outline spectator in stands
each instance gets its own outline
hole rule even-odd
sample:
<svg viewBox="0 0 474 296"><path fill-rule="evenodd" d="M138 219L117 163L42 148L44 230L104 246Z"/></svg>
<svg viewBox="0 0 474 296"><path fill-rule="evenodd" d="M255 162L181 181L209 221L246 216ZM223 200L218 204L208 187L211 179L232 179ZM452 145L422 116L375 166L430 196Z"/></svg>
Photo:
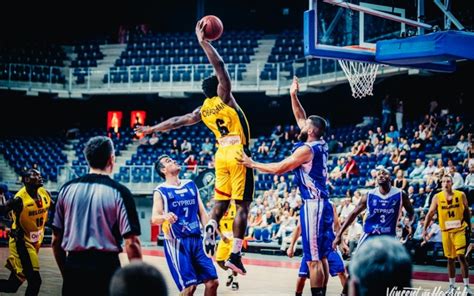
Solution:
<svg viewBox="0 0 474 296"><path fill-rule="evenodd" d="M378 142L377 140L376 142L377 138L377 134L376 134L371 130L369 130L368 133L368 138L373 146L375 147Z"/></svg>
<svg viewBox="0 0 474 296"><path fill-rule="evenodd" d="M284 133L283 129L281 125L277 125L275 129L272 133L270 137L271 139L277 141L275 142L279 142L283 140Z"/></svg>
<svg viewBox="0 0 474 296"><path fill-rule="evenodd" d="M354 210L355 206L352 204L351 199L351 198L346 197L343 201L338 210L340 222L343 223L350 213Z"/></svg>
<svg viewBox="0 0 474 296"><path fill-rule="evenodd" d="M5 205L6 202L12 198L12 194L10 193L7 185L2 183L0 183L0 194L1 200L0 198L1 205Z"/></svg>
<svg viewBox="0 0 474 296"><path fill-rule="evenodd" d="M290 142L294 142L296 140L299 133L299 132L295 126L296 125L290 125L288 130L285 134L285 140Z"/></svg>
<svg viewBox="0 0 474 296"><path fill-rule="evenodd" d="M250 220L248 224L248 237L253 238L253 237L255 230L255 229L260 228L263 222L263 212L261 208L258 208L255 216L252 215Z"/></svg>
<svg viewBox="0 0 474 296"><path fill-rule="evenodd" d="M173 154L175 155L179 155L181 152L181 147L182 146L178 145L177 139L173 139L172 142L170 149L170 154L173 155Z"/></svg>
<svg viewBox="0 0 474 296"><path fill-rule="evenodd" d="M348 178L359 175L359 171L358 166L356 162L349 153L347 156L347 162L342 172L343 175L347 178Z"/></svg>
<svg viewBox="0 0 474 296"><path fill-rule="evenodd" d="M261 145L258 147L257 152L257 153L265 155L268 155L269 151L270 150L268 145L267 145L264 140Z"/></svg>
<svg viewBox="0 0 474 296"><path fill-rule="evenodd" d="M396 239L386 236L382 236L369 240L363 244L351 261L349 268L350 279L349 286L349 295L356 296L385 295L394 295L405 288L411 287L412 265L411 258L405 249Z"/></svg>
<svg viewBox="0 0 474 296"><path fill-rule="evenodd" d="M339 151L339 149L343 148L343 144L341 142L337 141L334 134L331 134L330 139L329 137L328 148L328 153L335 153Z"/></svg>
<svg viewBox="0 0 474 296"><path fill-rule="evenodd" d="M403 117L404 107L403 100L402 100L399 98L397 98L396 101L396 109L395 107L396 114L395 112L396 118L397 130L401 132L403 127Z"/></svg>
<svg viewBox="0 0 474 296"><path fill-rule="evenodd" d="M444 170L445 168L443 160L440 157L438 160L437 158L436 166L436 170Z"/></svg>
<svg viewBox="0 0 474 296"><path fill-rule="evenodd" d="M469 142L466 140L464 135L462 133L459 138L459 140L456 145L450 152L450 153L454 153L459 152L463 158L467 157L467 155L469 147Z"/></svg>
<svg viewBox="0 0 474 296"><path fill-rule="evenodd" d="M386 95L382 102L382 128L385 132L386 131L388 126L389 126L391 119L391 113L390 98L389 94L386 94Z"/></svg>
<svg viewBox="0 0 474 296"><path fill-rule="evenodd" d="M370 173L371 177L367 179L365 186L368 187L375 187L377 183L376 184L376 180L377 170L373 169L372 169Z"/></svg>
<svg viewBox="0 0 474 296"><path fill-rule="evenodd" d="M265 223L267 228L270 235L270 239L273 238L274 234L275 236L278 232L280 225L281 224L277 223L277 220L275 216L272 212L273 211L268 210L265 214Z"/></svg>
<svg viewBox="0 0 474 296"><path fill-rule="evenodd" d="M422 211L416 225L415 231L413 235L412 244L411 246L414 251L414 259L417 264L422 264L426 262L426 249L424 245L422 248L421 244L424 240L423 235L424 220L425 216Z"/></svg>
<svg viewBox="0 0 474 296"><path fill-rule="evenodd" d="M390 125L389 130L386 134L386 138L387 138L391 139L393 143L398 143L398 142L400 135L399 131L395 129L396 128L392 125Z"/></svg>
<svg viewBox="0 0 474 296"><path fill-rule="evenodd" d="M400 169L400 170L397 171L396 176L396 177L393 182L393 186L400 189L404 191L407 190L408 186L408 181L404 176L404 171Z"/></svg>
<svg viewBox="0 0 474 296"><path fill-rule="evenodd" d="M449 168L449 172L453 179L453 183L452 188L456 190L462 190L464 186L464 181L462 176L458 171L457 173L457 169L454 165L450 167Z"/></svg>
<svg viewBox="0 0 474 296"><path fill-rule="evenodd" d="M376 141L376 143L374 147L374 154L377 156L383 154L384 154L385 147L384 146L384 142L383 140L379 140L377 136Z"/></svg>
<svg viewBox="0 0 474 296"><path fill-rule="evenodd" d="M423 151L424 147L424 141L419 137L419 133L417 130L414 134L414 139L411 144L411 150L416 151L416 152Z"/></svg>
<svg viewBox="0 0 474 296"><path fill-rule="evenodd" d="M288 241L287 239L291 234L297 225L297 220L295 217L291 216L289 212L288 211L284 211L282 216L279 230L276 236L276 238L282 242L281 247L282 250L286 250Z"/></svg>
<svg viewBox="0 0 474 296"><path fill-rule="evenodd" d="M153 291L153 295L160 296L168 296L168 290L164 277L157 268L149 264L142 262L133 262L118 270L112 277L109 289L109 296L122 296L145 295Z"/></svg>
<svg viewBox="0 0 474 296"><path fill-rule="evenodd" d="M399 145L398 147L400 150L409 151L411 150L409 143L408 145L408 140L404 137L400 137L399 140Z"/></svg>
<svg viewBox="0 0 474 296"><path fill-rule="evenodd" d="M277 141L276 140L272 140L271 144L270 145L268 154L271 156L269 157L271 157L277 154L278 152L278 148L279 146Z"/></svg>
<svg viewBox="0 0 474 296"><path fill-rule="evenodd" d="M456 121L454 131L457 136L460 136L464 131L464 123L462 121L460 116L456 116Z"/></svg>
<svg viewBox="0 0 474 296"><path fill-rule="evenodd" d="M198 162L196 159L194 154L191 154L183 161L186 166L186 171L191 173L192 174L196 174L197 172L197 168Z"/></svg>
<svg viewBox="0 0 474 296"><path fill-rule="evenodd" d="M183 139L183 141L180 146L181 148L181 153L185 155L192 153L192 147L191 143L186 140L188 139Z"/></svg>
<svg viewBox="0 0 474 296"><path fill-rule="evenodd" d="M413 206L415 209L415 211L419 211L422 210L426 199L425 189L422 185L421 187L420 185L418 193L413 196L414 201L412 202Z"/></svg>
<svg viewBox="0 0 474 296"><path fill-rule="evenodd" d="M376 130L376 136L378 139L378 140L383 142L385 141L385 137L383 131L381 127L377 127Z"/></svg>
<svg viewBox="0 0 474 296"><path fill-rule="evenodd" d="M422 181L423 179L423 172L425 168L424 164L420 158L417 158L415 162L415 166L413 170L409 175L409 178L413 180L411 181Z"/></svg>
<svg viewBox="0 0 474 296"><path fill-rule="evenodd" d="M329 175L331 179L338 179L342 178L342 172L345 166L345 159L346 158L342 157L337 160L337 164L331 171Z"/></svg>
<svg viewBox="0 0 474 296"><path fill-rule="evenodd" d="M276 190L279 197L283 197L285 192L287 192L288 188L288 186L286 182L285 176L281 175L279 179L279 184L277 186Z"/></svg>
<svg viewBox="0 0 474 296"><path fill-rule="evenodd" d="M355 190L354 194L352 198L352 203L353 205L357 205L360 201L362 197L362 194L360 190Z"/></svg>
<svg viewBox="0 0 474 296"><path fill-rule="evenodd" d="M206 137L204 142L203 142L201 146L201 150L199 154L202 155L213 155L214 144L210 142L210 138L208 137Z"/></svg>
<svg viewBox="0 0 474 296"><path fill-rule="evenodd" d="M212 169L215 168L215 157L216 156L212 155L210 160L208 162L208 168Z"/></svg>
<svg viewBox="0 0 474 296"><path fill-rule="evenodd" d="M474 165L471 165L469 168L469 173L466 177L465 180L465 189L468 200L468 201L470 205L474 203Z"/></svg>
<svg viewBox="0 0 474 296"><path fill-rule="evenodd" d="M426 167L425 168L422 173L423 177L423 179L427 182L431 180L433 175L436 170L436 168L434 165L434 161L433 159L429 159Z"/></svg>

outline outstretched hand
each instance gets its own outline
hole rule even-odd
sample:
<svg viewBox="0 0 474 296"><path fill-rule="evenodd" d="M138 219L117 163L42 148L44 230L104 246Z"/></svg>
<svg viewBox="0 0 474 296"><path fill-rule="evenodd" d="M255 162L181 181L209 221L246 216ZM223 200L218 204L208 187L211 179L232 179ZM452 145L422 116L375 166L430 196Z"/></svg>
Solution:
<svg viewBox="0 0 474 296"><path fill-rule="evenodd" d="M240 165L243 165L249 168L252 168L253 166L253 160L242 151L239 155L239 156L235 158Z"/></svg>
<svg viewBox="0 0 474 296"><path fill-rule="evenodd" d="M336 249L339 244L341 244L341 237L338 235L337 235L334 240L332 245L333 249Z"/></svg>
<svg viewBox="0 0 474 296"><path fill-rule="evenodd" d="M195 33L199 42L206 40L204 35L204 31L207 24L201 20L197 22L195 30Z"/></svg>
<svg viewBox="0 0 474 296"><path fill-rule="evenodd" d="M153 133L153 129L149 126L140 126L140 125L136 127L135 128L134 130L135 134L142 134L142 133L146 135L146 134L150 134Z"/></svg>
<svg viewBox="0 0 474 296"><path fill-rule="evenodd" d="M299 85L298 78L299 77L295 76L293 77L293 81L290 87L290 95L295 95L297 94L299 90Z"/></svg>

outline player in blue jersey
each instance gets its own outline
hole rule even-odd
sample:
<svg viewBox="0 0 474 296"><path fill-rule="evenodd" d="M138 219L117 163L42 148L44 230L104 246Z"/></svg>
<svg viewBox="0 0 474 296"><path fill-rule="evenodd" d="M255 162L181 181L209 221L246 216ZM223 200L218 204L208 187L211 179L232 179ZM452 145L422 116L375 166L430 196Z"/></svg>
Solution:
<svg viewBox="0 0 474 296"><path fill-rule="evenodd" d="M356 207L349 215L338 232L332 246L336 247L341 241L341 237L344 232L363 211L367 209L366 218L364 224L364 233L360 239L357 248L370 237L382 235L396 236L396 226L402 210L403 205L411 222L414 215L414 209L406 193L395 187L391 187L391 179L389 171L382 167L377 169L376 179L379 186L367 192L367 195L362 197L359 203Z"/></svg>
<svg viewBox="0 0 474 296"><path fill-rule="evenodd" d="M295 76L290 90L292 109L298 125L301 131L298 137L299 142L295 144L291 156L277 163L257 163L243 153L238 160L247 167L256 169L262 172L277 174L281 174L291 171L295 172L295 182L297 183L304 203L300 211L300 215L304 260L308 263L312 295L325 295L324 283L328 276L327 271L327 257L332 250L332 242L334 238L333 225L333 210L329 200L329 194L326 186L327 170L328 146L323 138L327 125L326 120L319 116L313 115L307 117L305 112L298 99L297 94L299 87L297 78Z"/></svg>
<svg viewBox="0 0 474 296"><path fill-rule="evenodd" d="M345 272L345 267L341 252L337 249L330 252L327 259L329 267L329 274L333 277L337 275L339 277L343 290L341 296L347 295L346 287L346 282L347 280ZM310 278L308 267L303 257L300 265L296 287L295 296L301 296L305 285L306 279ZM288 257L292 258L294 254L295 247L298 239L301 234L301 226L300 221L292 234L291 240L287 253ZM341 226L334 206L333 207L334 227L334 231L338 231ZM329 279L327 276L324 287L326 287ZM343 248L349 248L344 245Z"/></svg>
<svg viewBox="0 0 474 296"><path fill-rule="evenodd" d="M173 159L166 155L161 155L155 163L155 169L160 176L164 178L165 182L157 186L154 192L152 219L153 224L162 225L162 230L165 236L164 246L167 263L173 278L182 295L193 295L197 285L201 283L205 283L205 295L216 295L218 283L216 270L211 259L207 257L202 248L201 226L207 223L208 217L199 195L198 188L192 180L180 180L178 176L181 168Z"/></svg>

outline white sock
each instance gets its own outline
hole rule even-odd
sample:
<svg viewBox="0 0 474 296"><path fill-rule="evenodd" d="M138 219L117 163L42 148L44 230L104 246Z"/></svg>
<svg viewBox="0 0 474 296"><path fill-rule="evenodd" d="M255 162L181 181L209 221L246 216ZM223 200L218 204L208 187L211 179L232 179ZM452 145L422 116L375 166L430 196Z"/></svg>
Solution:
<svg viewBox="0 0 474 296"><path fill-rule="evenodd" d="M465 286L469 286L469 278L463 278L463 282Z"/></svg>
<svg viewBox="0 0 474 296"><path fill-rule="evenodd" d="M237 254L241 252L243 240L238 238L234 238L233 249L232 248L232 253L237 253Z"/></svg>
<svg viewBox="0 0 474 296"><path fill-rule="evenodd" d="M449 278L449 284L453 286L455 285L455 278Z"/></svg>

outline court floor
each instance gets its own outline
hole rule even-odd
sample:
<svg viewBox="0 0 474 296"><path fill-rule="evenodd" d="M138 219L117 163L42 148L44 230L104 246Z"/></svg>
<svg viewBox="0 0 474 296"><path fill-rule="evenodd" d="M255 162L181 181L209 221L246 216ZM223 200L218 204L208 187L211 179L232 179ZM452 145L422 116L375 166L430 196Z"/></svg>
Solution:
<svg viewBox="0 0 474 296"><path fill-rule="evenodd" d="M247 269L247 275L238 278L240 287L240 291L234 291L224 285L227 277L226 273L216 266L220 281L220 285L218 289L218 295L294 295L294 289L297 276L297 270L301 257L291 258L280 257L255 254L246 254L244 261ZM62 280L54 259L51 248L46 247L40 250L40 257L42 284L40 295L60 295ZM179 293L171 277L160 247L148 247L144 249L144 261L156 266L162 272L166 279L170 293L169 295L178 295ZM440 279L440 281L418 280L413 280L413 286L432 290L439 286L442 290L447 288L446 276L442 272L446 268L437 268L434 273L426 269L416 272L417 278L423 278L427 279L434 278ZM0 279L6 279L9 275L9 271L4 267L4 263L8 255L8 248L0 248ZM329 282L327 295L339 295L341 288L338 278L331 278ZM26 284L24 284L16 294L8 294L0 293L2 295L24 295ZM204 288L201 284L194 295L203 295ZM123 264L127 264L128 261L125 254L121 254L121 259ZM308 283L305 288L304 295L311 295Z"/></svg>

